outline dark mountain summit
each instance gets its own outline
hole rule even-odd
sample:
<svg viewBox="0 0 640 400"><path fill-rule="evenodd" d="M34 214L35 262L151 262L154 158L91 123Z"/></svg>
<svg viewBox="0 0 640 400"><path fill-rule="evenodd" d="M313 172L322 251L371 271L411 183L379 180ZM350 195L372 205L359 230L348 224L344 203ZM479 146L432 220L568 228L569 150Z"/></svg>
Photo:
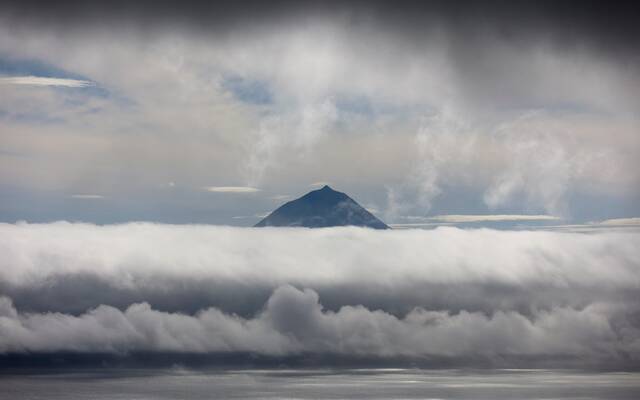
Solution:
<svg viewBox="0 0 640 400"><path fill-rule="evenodd" d="M286 203L255 225L257 227L276 226L303 227L316 228L323 227L346 226L351 225L368 227L376 229L389 229L388 226L344 193L336 191L325 185L323 188L310 192L299 198Z"/></svg>

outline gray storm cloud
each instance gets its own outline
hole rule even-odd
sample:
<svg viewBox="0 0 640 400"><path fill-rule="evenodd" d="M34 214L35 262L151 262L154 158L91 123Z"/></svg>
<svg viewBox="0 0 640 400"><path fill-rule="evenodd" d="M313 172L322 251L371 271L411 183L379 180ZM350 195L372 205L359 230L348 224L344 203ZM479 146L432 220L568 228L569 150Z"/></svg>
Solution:
<svg viewBox="0 0 640 400"><path fill-rule="evenodd" d="M244 319L213 308L205 309L192 316L153 310L147 303L132 304L124 312L109 306L101 306L78 316L57 313L37 314L19 314L6 297L0 298L0 352L52 352L59 351L102 352L160 351L197 353L216 352L252 352L269 355L283 355L301 353L321 353L355 355L424 357L429 356L463 357L538 356L553 355L560 358L578 358L592 362L622 360L636 362L640 359L640 331L631 319L640 309L608 304L594 304L580 310L560 307L538 313L529 319L515 312L498 312L489 317L481 313L434 311L415 308L401 319L379 310L372 311L362 306L345 306L336 312L324 311L316 292L308 289L302 291L290 286L282 286L275 290L262 312L251 319Z"/></svg>

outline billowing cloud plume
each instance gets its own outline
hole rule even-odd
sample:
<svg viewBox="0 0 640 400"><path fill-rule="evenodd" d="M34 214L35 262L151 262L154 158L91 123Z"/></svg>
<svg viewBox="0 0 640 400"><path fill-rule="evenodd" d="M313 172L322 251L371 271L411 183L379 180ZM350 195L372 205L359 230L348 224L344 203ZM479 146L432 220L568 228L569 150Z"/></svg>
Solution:
<svg viewBox="0 0 640 400"><path fill-rule="evenodd" d="M417 359L427 356L443 356L457 358L553 355L558 358L585 358L595 365L597 361L640 361L640 328L632 322L631 315L640 311L618 305L594 304L580 310L560 307L540 312L529 318L514 312L498 312L490 316L481 313L434 311L416 308L400 319L382 311L372 311L360 306L345 306L336 312L324 311L317 294L311 290L301 291L290 286L282 286L275 290L261 313L248 320L211 308L199 311L195 316L155 311L146 303L132 304L124 312L109 306L101 306L78 316L53 313L47 314L19 314L6 296L0 299L0 352L53 352L57 351L104 352L156 351L193 353L212 352L249 352L271 355L282 355L300 353L318 353L377 356L406 356Z"/></svg>
<svg viewBox="0 0 640 400"><path fill-rule="evenodd" d="M301 157L308 156L312 149L322 137L328 133L338 119L338 112L332 101L328 99L320 101L303 102L290 105L293 109L288 112L267 115L263 117L253 135L255 142L247 158L245 175L251 184L260 184L266 174L274 168L282 167L280 160L288 157L292 154L297 154Z"/></svg>
<svg viewBox="0 0 640 400"><path fill-rule="evenodd" d="M528 116L503 126L496 132L510 149L507 167L494 181L485 193L484 201L491 209L505 204L519 193L524 193L525 199L531 206L540 207L551 214L558 215L566 214L567 207L565 203L565 197L573 175L572 161L560 139L561 133L548 131L553 128L548 126L526 123Z"/></svg>
<svg viewBox="0 0 640 400"><path fill-rule="evenodd" d="M416 210L425 214L429 212L434 201L443 191L443 183L446 179L445 171L458 160L468 159L468 153L473 143L473 137L465 137L464 132L469 133L462 120L446 113L438 113L423 120L419 130L414 139L417 156L411 171L400 187L392 187L388 188L387 218L394 219L400 214L406 214Z"/></svg>

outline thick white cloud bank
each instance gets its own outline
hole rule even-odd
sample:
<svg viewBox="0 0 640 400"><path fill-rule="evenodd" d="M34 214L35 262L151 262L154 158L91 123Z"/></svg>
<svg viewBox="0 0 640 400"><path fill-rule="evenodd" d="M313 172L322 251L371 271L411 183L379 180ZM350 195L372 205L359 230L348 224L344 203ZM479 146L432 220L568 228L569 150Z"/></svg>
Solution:
<svg viewBox="0 0 640 400"><path fill-rule="evenodd" d="M256 229L197 225L168 225L145 223L99 226L89 224L58 222L50 224L0 224L0 280L14 284L32 284L58 274L90 273L105 277L120 285L134 285L138 279L153 279L161 276L211 278L242 282L248 284L266 283L278 285L294 282L304 285L357 283L393 285L407 281L449 284L491 282L516 285L542 284L563 287L578 285L640 289L640 233L606 232L591 235L537 231L466 230L444 227L433 230L384 231L380 232L355 227L323 229L265 228Z"/></svg>
<svg viewBox="0 0 640 400"><path fill-rule="evenodd" d="M317 229L273 228L240 228L198 225L166 225L146 223L101 226L79 223L60 222L49 224L0 224L0 353L58 351L124 353L140 351L201 353L246 352L272 356L282 356L311 353L382 357L445 357L458 358L534 357L582 360L586 363L631 366L640 363L640 233L603 230L587 234L571 232L468 230L447 227L430 230L378 231L354 227Z"/></svg>

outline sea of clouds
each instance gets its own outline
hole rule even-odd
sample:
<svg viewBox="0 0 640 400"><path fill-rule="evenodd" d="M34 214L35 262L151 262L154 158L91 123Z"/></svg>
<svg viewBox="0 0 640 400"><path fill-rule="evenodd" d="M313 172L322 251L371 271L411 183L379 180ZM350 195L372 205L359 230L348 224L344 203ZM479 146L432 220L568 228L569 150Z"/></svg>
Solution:
<svg viewBox="0 0 640 400"><path fill-rule="evenodd" d="M58 222L47 224L0 224L0 354L70 352L126 354L132 352L221 353L243 352L277 357L301 354L334 354L347 356L427 358L432 357L497 359L503 357L578 361L583 364L627 367L640 365L640 232L603 230L589 233L442 228L431 230L379 231L353 227L320 229L274 228L238 228L217 226L134 223L101 226L81 223Z"/></svg>

